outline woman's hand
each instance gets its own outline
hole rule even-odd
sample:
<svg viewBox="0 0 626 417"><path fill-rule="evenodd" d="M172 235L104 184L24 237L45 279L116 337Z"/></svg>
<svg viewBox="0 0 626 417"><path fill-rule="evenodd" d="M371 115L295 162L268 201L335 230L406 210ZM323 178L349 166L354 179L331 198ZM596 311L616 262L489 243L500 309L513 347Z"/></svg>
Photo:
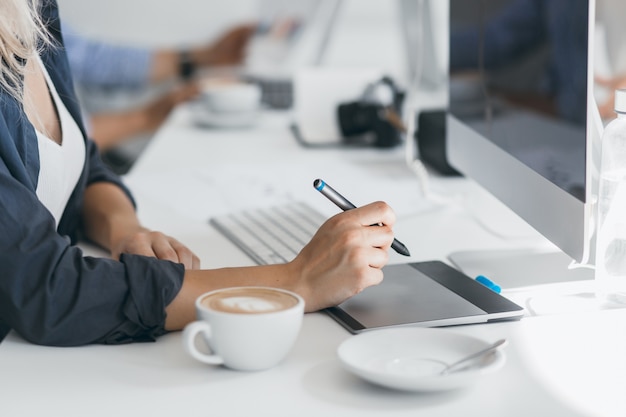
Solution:
<svg viewBox="0 0 626 417"><path fill-rule="evenodd" d="M114 243L111 248L112 258L119 259L120 254L125 253L148 256L183 264L186 269L200 269L200 260L191 250L177 240L162 233L148 230L144 228L141 228L131 233L126 234Z"/></svg>
<svg viewBox="0 0 626 417"><path fill-rule="evenodd" d="M185 246L176 240L159 232L151 231L141 226L130 199L118 186L105 182L95 182L86 188L83 207L84 225L87 238L109 250L114 259L119 259L120 254L125 253L149 256L184 264L186 269L196 269L200 267L199 258L195 255Z"/></svg>
<svg viewBox="0 0 626 417"><path fill-rule="evenodd" d="M301 295L306 302L305 311L310 312L337 305L369 286L380 283L384 277L381 269L388 261L388 254L393 238L392 227L395 222L395 215L387 203L377 202L335 215L323 224L312 239L291 263L248 267L214 269L210 270L186 270L182 288L167 309L166 330L180 329L195 318L194 303L197 297L206 292L221 288L236 286L257 285L283 288L291 290ZM379 224L383 226L371 226Z"/></svg>
<svg viewBox="0 0 626 417"><path fill-rule="evenodd" d="M311 241L288 266L296 279L295 290L306 300L306 311L314 311L339 304L369 286L380 283L384 277L381 269L388 261L388 251L393 240L392 226L395 222L395 215L390 207L381 201L335 215L323 224ZM370 226L379 223L383 226Z"/></svg>

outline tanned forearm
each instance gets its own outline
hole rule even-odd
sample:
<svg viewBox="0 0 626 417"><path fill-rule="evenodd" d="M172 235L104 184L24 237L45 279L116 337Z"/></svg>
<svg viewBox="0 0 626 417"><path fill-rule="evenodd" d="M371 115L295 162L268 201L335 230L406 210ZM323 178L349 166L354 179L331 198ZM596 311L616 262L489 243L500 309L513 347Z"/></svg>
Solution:
<svg viewBox="0 0 626 417"><path fill-rule="evenodd" d="M141 108L125 112L99 113L90 115L91 133L92 138L101 150L106 151L135 136L144 133L146 123L144 122L145 117Z"/></svg>
<svg viewBox="0 0 626 417"><path fill-rule="evenodd" d="M299 273L293 264L272 265L216 269L210 270L186 270L181 290L172 302L166 308L167 313L165 327L168 331L181 329L188 323L195 319L195 299L206 292L222 288L244 286L264 286L288 289L302 295L305 299L309 297L307 290L302 284Z"/></svg>
<svg viewBox="0 0 626 417"><path fill-rule="evenodd" d="M94 242L105 248L110 250L116 241L130 232L141 229L133 204L127 195L117 186L111 183L102 182L90 185L85 192L83 211L85 232L87 237Z"/></svg>

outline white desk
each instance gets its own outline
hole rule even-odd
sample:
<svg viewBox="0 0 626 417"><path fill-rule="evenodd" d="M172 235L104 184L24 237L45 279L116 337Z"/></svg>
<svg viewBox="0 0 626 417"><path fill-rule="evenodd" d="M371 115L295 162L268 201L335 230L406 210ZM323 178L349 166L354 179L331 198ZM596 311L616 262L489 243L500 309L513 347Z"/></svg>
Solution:
<svg viewBox="0 0 626 417"><path fill-rule="evenodd" d="M289 416L508 416L624 416L622 396L626 382L626 310L528 316L519 322L458 327L449 330L494 340L504 337L510 339L505 367L467 390L438 394L417 394L392 391L365 383L342 369L335 352L341 342L352 336L323 313L307 314L297 344L285 361L275 368L260 373L243 373L199 364L184 354L178 332L150 344L53 348L30 345L12 333L0 345L0 416L29 416L52 415L74 416L145 415L149 416L264 415ZM404 168L402 150L381 151L373 150L303 149L290 137L283 114L266 114L255 129L244 131L214 131L197 129L190 124L184 108L177 112L148 148L126 180L137 196L140 215L145 224L173 234L197 252L205 267L248 265L252 262L206 223L206 219L217 211L288 198L299 198L331 214L337 210L313 190L312 179L321 176L359 205L373 199L385 199L398 206L397 237L411 249L412 260L443 259L451 251L545 245L535 233L518 228L505 238L488 232L460 204L440 208L418 200L417 180ZM508 214L499 206L484 202L485 195L466 179L433 179L433 187L453 193L478 197L494 222L503 221ZM517 301L539 294L535 288L505 292ZM246 197L230 195L227 188L249 191ZM215 184L215 172L230 176L223 182ZM404 262L408 259L391 253L391 263ZM380 188L382 178L389 184Z"/></svg>

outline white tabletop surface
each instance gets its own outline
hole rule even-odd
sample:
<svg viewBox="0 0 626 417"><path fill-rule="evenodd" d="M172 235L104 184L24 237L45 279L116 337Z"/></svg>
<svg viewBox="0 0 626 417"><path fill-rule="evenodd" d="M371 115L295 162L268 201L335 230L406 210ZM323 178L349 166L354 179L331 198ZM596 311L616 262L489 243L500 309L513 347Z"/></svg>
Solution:
<svg viewBox="0 0 626 417"><path fill-rule="evenodd" d="M518 281L505 286L503 294L528 308L528 316L517 322L464 326L442 330L462 333L492 341L505 337L509 339L504 367L464 390L432 394L399 392L368 384L344 370L335 354L339 344L352 336L323 313L307 314L297 344L287 358L274 369L253 373L237 372L196 362L183 352L179 332L166 335L155 343L67 348L43 347L29 344L12 332L0 345L0 416L108 416L112 415L183 416L231 415L322 416L561 416L623 416L626 411L622 398L626 381L626 311L621 309L596 311L580 296L560 296L565 292L588 294L589 281L530 286ZM297 144L287 129L288 113L265 113L254 128L243 130L214 130L195 127L183 106L154 139L125 180L137 198L139 215L146 225L174 235L198 253L205 267L252 265L251 261L207 223L209 216L234 209L294 199L304 200L330 215L338 211L312 188L312 181L320 176L358 205L377 199L387 200L397 211L396 235L414 254L409 260L392 252L390 263L446 258L453 251L550 247L540 236L515 220L512 215L469 180L461 178L431 178L434 195L446 202L434 203L421 196L415 176L405 167L403 150L345 149L306 149Z"/></svg>

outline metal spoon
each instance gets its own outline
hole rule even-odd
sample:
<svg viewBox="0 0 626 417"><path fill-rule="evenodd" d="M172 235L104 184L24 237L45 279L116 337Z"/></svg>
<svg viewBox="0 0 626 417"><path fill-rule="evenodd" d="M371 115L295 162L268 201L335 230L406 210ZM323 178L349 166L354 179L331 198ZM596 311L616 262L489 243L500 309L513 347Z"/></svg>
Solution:
<svg viewBox="0 0 626 417"><path fill-rule="evenodd" d="M447 374L468 368L472 366L471 362L475 362L479 359L485 358L487 355L491 354L496 351L500 347L506 345L507 341L506 339L501 339L487 347L447 366L439 374Z"/></svg>

